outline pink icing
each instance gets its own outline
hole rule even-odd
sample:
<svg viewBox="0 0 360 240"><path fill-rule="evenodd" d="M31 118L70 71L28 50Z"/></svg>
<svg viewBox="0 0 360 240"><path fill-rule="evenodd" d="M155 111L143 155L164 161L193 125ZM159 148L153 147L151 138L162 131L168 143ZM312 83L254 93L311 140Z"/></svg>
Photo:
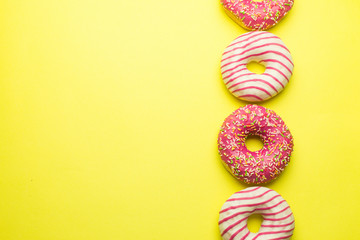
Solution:
<svg viewBox="0 0 360 240"><path fill-rule="evenodd" d="M232 13L237 20L242 23L245 28L252 30L265 30L277 24L288 12L292 7L294 3L294 0L221 0L221 3L226 10Z"/></svg>
<svg viewBox="0 0 360 240"><path fill-rule="evenodd" d="M227 169L238 179L249 184L260 184L269 182L277 177L285 168L288 165L293 147L293 138L288 128L280 117L273 111L264 107L256 105L247 105L238 109L228 116L221 127L218 139L218 147L221 158ZM245 141L249 135L258 135L262 140L264 145L262 149L253 152L246 148Z"/></svg>

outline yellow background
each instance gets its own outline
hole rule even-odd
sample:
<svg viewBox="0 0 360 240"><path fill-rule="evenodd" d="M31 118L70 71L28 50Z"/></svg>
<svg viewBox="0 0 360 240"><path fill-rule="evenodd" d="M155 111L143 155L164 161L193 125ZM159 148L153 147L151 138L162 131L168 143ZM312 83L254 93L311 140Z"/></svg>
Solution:
<svg viewBox="0 0 360 240"><path fill-rule="evenodd" d="M237 108L247 104L234 98L226 89L221 79L219 64L223 50L233 39L246 31L238 26L225 14L217 0L150 1L146 0L0 0L0 240L10 240L179 239L221 239L217 225L219 208L230 195L246 186L236 181L222 166L216 144L218 130L224 119ZM328 1L296 0L294 7L286 18L270 31L280 37L291 51L295 65L294 74L289 84L281 94L261 105L275 110L288 125L294 137L295 147L290 164L279 179L269 185L286 199L294 212L296 228L292 239L359 239L360 156L359 151L360 83L359 73L360 39L360 2L356 0Z"/></svg>

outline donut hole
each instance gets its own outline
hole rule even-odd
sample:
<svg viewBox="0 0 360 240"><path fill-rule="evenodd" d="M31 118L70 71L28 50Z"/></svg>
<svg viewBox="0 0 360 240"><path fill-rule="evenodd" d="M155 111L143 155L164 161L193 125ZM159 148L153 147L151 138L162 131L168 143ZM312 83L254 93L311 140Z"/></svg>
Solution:
<svg viewBox="0 0 360 240"><path fill-rule="evenodd" d="M265 72L266 68L265 66L255 61L252 61L247 64L247 69L252 72L258 74L263 74Z"/></svg>
<svg viewBox="0 0 360 240"><path fill-rule="evenodd" d="M264 145L262 140L259 136L255 135L250 135L246 138L245 143L245 144L248 150L254 152L259 150L263 148Z"/></svg>
<svg viewBox="0 0 360 240"><path fill-rule="evenodd" d="M261 225L263 221L263 217L259 214L251 214L247 220L247 227L249 231L253 233L257 233L260 229Z"/></svg>

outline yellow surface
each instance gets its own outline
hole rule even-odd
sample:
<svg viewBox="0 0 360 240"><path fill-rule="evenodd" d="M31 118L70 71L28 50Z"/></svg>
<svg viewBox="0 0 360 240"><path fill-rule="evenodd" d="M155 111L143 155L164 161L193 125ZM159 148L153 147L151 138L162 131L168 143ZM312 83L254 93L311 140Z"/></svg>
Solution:
<svg viewBox="0 0 360 240"><path fill-rule="evenodd" d="M1 0L0 8L0 240L39 240L192 239L220 240L217 222L219 209L230 195L246 186L236 181L223 167L217 152L216 139L219 128L226 116L245 103L234 98L226 89L221 79L219 63L224 48L236 37L245 32L224 13L218 1L198 0L169 1L63 0ZM262 104L276 111L288 125L295 139L295 148L291 162L280 178L268 186L280 193L290 204L296 218L295 240L324 239L359 239L360 157L359 153L360 81L359 75L360 37L360 2L356 0L328 1L297 0L292 11L282 22L270 31L282 38L292 53L295 65L294 74L289 84L281 94Z"/></svg>

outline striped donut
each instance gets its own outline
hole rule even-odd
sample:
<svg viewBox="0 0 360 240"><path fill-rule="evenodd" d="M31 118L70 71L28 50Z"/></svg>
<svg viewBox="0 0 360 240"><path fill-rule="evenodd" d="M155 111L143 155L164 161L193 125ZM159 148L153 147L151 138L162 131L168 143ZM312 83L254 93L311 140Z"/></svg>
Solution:
<svg viewBox="0 0 360 240"><path fill-rule="evenodd" d="M295 226L293 213L285 200L275 191L265 187L249 187L232 195L221 208L219 220L219 226L222 238L225 240L282 240L290 239L292 235ZM263 216L263 221L259 230L257 233L250 232L247 227L247 218L253 214L259 214Z"/></svg>
<svg viewBox="0 0 360 240"><path fill-rule="evenodd" d="M252 102L257 102L266 100L278 94L288 83L293 71L294 66L290 52L280 38L271 33L263 31L255 31L243 34L234 40L225 50L222 56L221 65L221 71L223 80L226 86L233 95L240 99ZM247 64L254 61L266 66L266 71L262 74L257 74L252 72L247 69Z"/></svg>

